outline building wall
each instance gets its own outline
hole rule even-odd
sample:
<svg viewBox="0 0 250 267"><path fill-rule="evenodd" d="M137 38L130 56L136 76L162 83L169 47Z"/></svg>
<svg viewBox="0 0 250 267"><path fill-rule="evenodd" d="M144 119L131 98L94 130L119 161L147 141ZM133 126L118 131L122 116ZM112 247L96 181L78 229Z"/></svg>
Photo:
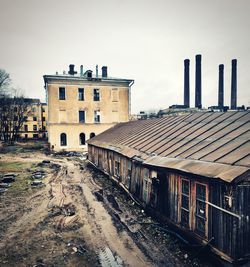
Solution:
<svg viewBox="0 0 250 267"><path fill-rule="evenodd" d="M79 144L79 134L84 133L86 137L86 141L90 137L90 133L94 133L96 135L111 127L118 122L127 122L129 119L129 87L124 85L124 83L115 82L105 83L93 81L57 80L48 80L47 86L48 108L48 133L50 146L56 151L63 150L74 150L79 151L88 149L86 145L83 146ZM67 138L69 141L67 146L61 146L60 139L60 134L67 132ZM59 100L59 87L65 87L65 100ZM93 89L99 89L100 95L100 101L93 101L94 96ZM78 88L84 88L84 101L78 99ZM79 120L79 111L85 111L85 121L80 123ZM94 111L99 111L100 117L100 122L94 122Z"/></svg>
<svg viewBox="0 0 250 267"><path fill-rule="evenodd" d="M250 251L250 229L249 225L250 211L249 207L250 195L250 183L236 185L227 183L220 180L213 179L190 174L186 174L176 171L171 171L166 169L143 165L136 161L109 150L89 145L89 160L99 168L123 184L144 206L150 209L157 215L165 218L179 229L203 243L209 242L212 247L212 250L227 260L237 259L249 255Z"/></svg>
<svg viewBox="0 0 250 267"><path fill-rule="evenodd" d="M38 139L42 139L47 138L47 126L46 124L48 112L47 104L46 106L44 103L32 103L26 115L27 115L27 120L23 125L21 130L18 135L22 138L31 139L33 138ZM33 119L36 118L35 120ZM36 128L33 127L35 126Z"/></svg>

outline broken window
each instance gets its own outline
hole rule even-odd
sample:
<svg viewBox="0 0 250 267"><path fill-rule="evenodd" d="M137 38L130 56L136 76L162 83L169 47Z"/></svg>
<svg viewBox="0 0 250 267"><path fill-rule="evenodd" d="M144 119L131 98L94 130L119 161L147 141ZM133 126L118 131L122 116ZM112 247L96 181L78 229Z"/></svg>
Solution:
<svg viewBox="0 0 250 267"><path fill-rule="evenodd" d="M203 236L206 236L206 230L207 212L207 208L206 199L207 189L206 185L200 184L201 183L196 183L196 214L195 212L196 218L195 227L198 233Z"/></svg>
<svg viewBox="0 0 250 267"><path fill-rule="evenodd" d="M99 110L95 110L94 113L94 121L95 123L99 123L100 121L100 111Z"/></svg>
<svg viewBox="0 0 250 267"><path fill-rule="evenodd" d="M65 100L66 99L65 96L65 88L63 87L59 87L59 100Z"/></svg>
<svg viewBox="0 0 250 267"><path fill-rule="evenodd" d="M96 101L100 101L100 90L98 89L94 89L93 94L93 100Z"/></svg>
<svg viewBox="0 0 250 267"><path fill-rule="evenodd" d="M80 133L79 137L80 141L80 145L85 145L85 134L84 133Z"/></svg>
<svg viewBox="0 0 250 267"><path fill-rule="evenodd" d="M79 121L80 123L84 123L85 121L85 111L79 111Z"/></svg>
<svg viewBox="0 0 250 267"><path fill-rule="evenodd" d="M80 101L84 101L84 88L78 88L78 100Z"/></svg>
<svg viewBox="0 0 250 267"><path fill-rule="evenodd" d="M61 133L60 138L60 142L61 146L67 146L67 137L65 133Z"/></svg>
<svg viewBox="0 0 250 267"><path fill-rule="evenodd" d="M183 179L181 181L181 224L186 227L189 228L189 223L190 205L190 184L189 180Z"/></svg>

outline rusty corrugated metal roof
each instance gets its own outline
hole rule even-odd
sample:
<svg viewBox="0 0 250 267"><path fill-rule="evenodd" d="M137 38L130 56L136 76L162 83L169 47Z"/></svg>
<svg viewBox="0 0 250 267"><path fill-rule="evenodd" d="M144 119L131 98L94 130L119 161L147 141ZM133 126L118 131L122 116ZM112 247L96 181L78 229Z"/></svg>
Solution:
<svg viewBox="0 0 250 267"><path fill-rule="evenodd" d="M117 152L131 158L135 156L143 158L145 164L147 164L169 168L182 170L186 172L203 175L208 177L219 178L229 182L246 172L250 167L250 111L230 111L228 112L210 112L192 113L180 115L170 115L163 118L122 123L119 124L88 141L89 144L106 148Z"/></svg>

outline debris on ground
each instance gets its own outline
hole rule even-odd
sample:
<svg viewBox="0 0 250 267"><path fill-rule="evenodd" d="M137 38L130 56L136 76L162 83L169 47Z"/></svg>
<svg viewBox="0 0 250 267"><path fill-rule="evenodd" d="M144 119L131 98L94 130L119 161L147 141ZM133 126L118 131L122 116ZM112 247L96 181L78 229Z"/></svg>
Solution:
<svg viewBox="0 0 250 267"><path fill-rule="evenodd" d="M31 182L31 187L42 187L46 185L42 182L43 181L38 180L35 180Z"/></svg>

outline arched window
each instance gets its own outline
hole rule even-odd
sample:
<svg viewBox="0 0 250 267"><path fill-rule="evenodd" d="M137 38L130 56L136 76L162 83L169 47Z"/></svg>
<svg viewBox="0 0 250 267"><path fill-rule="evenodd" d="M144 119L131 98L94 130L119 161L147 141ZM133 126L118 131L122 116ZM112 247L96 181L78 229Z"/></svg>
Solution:
<svg viewBox="0 0 250 267"><path fill-rule="evenodd" d="M90 139L94 137L95 137L95 133L91 132L93 133L90 133Z"/></svg>
<svg viewBox="0 0 250 267"><path fill-rule="evenodd" d="M67 146L67 135L65 133L61 133L60 138L60 142L61 146Z"/></svg>
<svg viewBox="0 0 250 267"><path fill-rule="evenodd" d="M80 133L79 137L80 145L85 145L85 134L84 133Z"/></svg>

